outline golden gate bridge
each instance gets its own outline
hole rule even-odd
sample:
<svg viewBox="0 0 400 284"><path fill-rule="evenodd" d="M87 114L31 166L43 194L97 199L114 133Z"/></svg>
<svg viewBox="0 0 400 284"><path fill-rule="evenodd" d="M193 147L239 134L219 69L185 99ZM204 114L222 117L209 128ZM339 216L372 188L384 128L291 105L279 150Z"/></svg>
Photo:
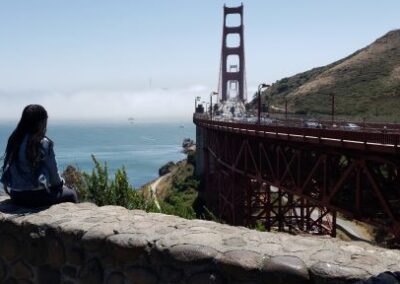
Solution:
<svg viewBox="0 0 400 284"><path fill-rule="evenodd" d="M315 126L305 125L304 120L287 118L260 120L261 107L258 103L258 119L249 122L243 119L245 112L246 90L243 27L243 5L236 7L224 7L224 18L217 108L210 104L210 108L203 111L201 106L197 108L193 118L196 128L197 150L196 154L197 174L201 176L204 185L200 195L206 202L208 208L223 220L230 224L252 226L263 224L267 230L296 231L336 236L336 213L384 228L393 234L396 238L400 238L400 125L394 124L364 123L353 130L338 127L338 123L332 120L322 121ZM235 26L229 26L227 20L232 14L240 18L239 23ZM229 39L232 35L237 37L236 46L229 45Z"/></svg>

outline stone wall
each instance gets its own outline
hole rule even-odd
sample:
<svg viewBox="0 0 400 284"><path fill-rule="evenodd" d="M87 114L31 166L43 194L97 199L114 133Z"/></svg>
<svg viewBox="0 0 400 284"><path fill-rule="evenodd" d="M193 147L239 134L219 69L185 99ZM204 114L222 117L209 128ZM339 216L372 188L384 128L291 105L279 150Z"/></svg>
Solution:
<svg viewBox="0 0 400 284"><path fill-rule="evenodd" d="M269 283L273 284L330 283L351 283L358 279L363 279L387 270L400 270L400 252L376 247L363 243L345 242L327 237L293 236L281 233L267 233L200 220L186 220L178 217L135 210L131 211L117 206L98 207L88 203L76 204L62 204L38 211L14 207L4 196L0 201L0 283L198 283Z"/></svg>

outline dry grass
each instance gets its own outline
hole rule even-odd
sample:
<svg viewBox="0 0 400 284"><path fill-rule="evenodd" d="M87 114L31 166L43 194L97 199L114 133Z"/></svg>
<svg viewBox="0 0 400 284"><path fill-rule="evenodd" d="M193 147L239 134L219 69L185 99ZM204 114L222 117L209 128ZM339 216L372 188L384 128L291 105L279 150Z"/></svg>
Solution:
<svg viewBox="0 0 400 284"><path fill-rule="evenodd" d="M379 121L394 122L400 122L400 29L387 34L368 46L343 59L323 67L319 67L278 81L271 86L264 95L277 108L284 108L286 98L290 112L309 115L322 115L331 113L331 95L335 93L335 100L336 114L358 119L364 117Z"/></svg>
<svg viewBox="0 0 400 284"><path fill-rule="evenodd" d="M158 199L160 200L164 200L168 195L168 191L172 186L173 182L177 175L181 174L181 173L187 167L187 163L186 159L181 161L177 162L175 166L172 167L170 174L166 175L165 178L160 181L156 189L156 194ZM156 181L159 177L156 178L156 179L149 182L142 186L142 187L138 190L143 192L145 197L149 196L150 198L150 185Z"/></svg>

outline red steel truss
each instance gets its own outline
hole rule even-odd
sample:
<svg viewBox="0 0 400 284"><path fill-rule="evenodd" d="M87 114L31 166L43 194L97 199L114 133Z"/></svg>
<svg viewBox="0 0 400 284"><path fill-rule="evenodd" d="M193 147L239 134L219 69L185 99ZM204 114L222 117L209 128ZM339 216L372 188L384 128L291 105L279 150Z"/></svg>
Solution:
<svg viewBox="0 0 400 284"><path fill-rule="evenodd" d="M209 207L229 224L255 226L262 223L268 231L275 228L282 231L303 231L312 233L336 235L336 211L359 220L386 228L396 236L400 238L400 152L398 148L399 135L395 134L365 133L360 132L324 130L243 124L230 122L213 121L195 117L194 122L203 132L203 149L198 149L204 156L204 175L205 185L203 194Z"/></svg>

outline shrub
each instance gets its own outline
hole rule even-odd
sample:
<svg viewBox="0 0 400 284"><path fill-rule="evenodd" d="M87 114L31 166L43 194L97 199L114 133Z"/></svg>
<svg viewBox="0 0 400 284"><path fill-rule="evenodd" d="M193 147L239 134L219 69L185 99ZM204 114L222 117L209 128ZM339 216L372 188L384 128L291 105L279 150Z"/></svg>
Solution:
<svg viewBox="0 0 400 284"><path fill-rule="evenodd" d="M196 165L196 152L194 151L192 151L188 153L187 156L187 163L188 163L194 166Z"/></svg>
<svg viewBox="0 0 400 284"><path fill-rule="evenodd" d="M289 85L286 83L280 83L277 88L277 92L280 93L285 91L289 89Z"/></svg>
<svg viewBox="0 0 400 284"><path fill-rule="evenodd" d="M109 177L107 163L102 164L98 162L94 155L91 156L95 166L91 174L77 170L71 166L68 166L63 175L67 185L76 189L80 200L93 202L99 206L108 205L115 205L122 206L129 209L139 209L147 211L158 211L153 200L151 199L146 199L142 193L135 190L129 183L127 175L124 167L117 170L113 179Z"/></svg>
<svg viewBox="0 0 400 284"><path fill-rule="evenodd" d="M108 205L115 205L122 206L129 209L140 209L149 212L159 212L167 214L179 216L188 219L192 219L196 218L196 213L193 204L198 195L197 191L200 183L198 179L193 176L194 167L189 163L185 166L178 168L179 173L175 174L171 188L169 188L165 200L159 200L161 210L157 209L153 198L146 198L143 193L135 190L129 183L127 175L124 167L117 170L112 179L109 175L107 163L102 164L92 155L94 167L91 173L83 172L71 166L67 167L63 174L65 180L67 185L77 190L80 201L87 201L95 203L99 206ZM188 154L188 160L194 161L194 153Z"/></svg>

